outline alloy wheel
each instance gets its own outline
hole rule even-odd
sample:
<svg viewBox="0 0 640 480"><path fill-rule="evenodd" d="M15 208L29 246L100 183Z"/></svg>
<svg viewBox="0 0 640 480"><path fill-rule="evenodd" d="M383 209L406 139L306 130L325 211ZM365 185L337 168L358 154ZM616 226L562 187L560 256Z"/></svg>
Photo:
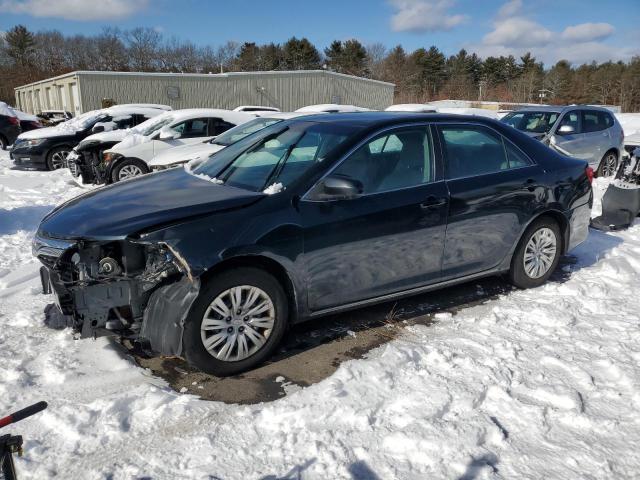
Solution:
<svg viewBox="0 0 640 480"><path fill-rule="evenodd" d="M70 152L65 150L55 151L51 157L51 165L55 171L56 170L62 168L66 166L66 158Z"/></svg>
<svg viewBox="0 0 640 480"><path fill-rule="evenodd" d="M541 277L548 273L554 262L557 251L557 239L555 233L550 228L544 227L534 232L526 246L523 259L525 273L532 279L536 279Z"/></svg>
<svg viewBox="0 0 640 480"><path fill-rule="evenodd" d="M136 165L124 165L118 173L118 180L123 180L134 177L139 176L143 174L142 170Z"/></svg>
<svg viewBox="0 0 640 480"><path fill-rule="evenodd" d="M610 153L604 158L602 167L601 172L602 170L602 175L606 177L614 175L616 170L617 162L617 158L615 154Z"/></svg>
<svg viewBox="0 0 640 480"><path fill-rule="evenodd" d="M228 362L239 361L247 358L259 351L266 343L274 327L276 314L274 303L267 293L259 288L247 285L240 285L226 290L219 294L210 304L204 314L201 324L201 339L206 350L214 357L219 360Z"/></svg>

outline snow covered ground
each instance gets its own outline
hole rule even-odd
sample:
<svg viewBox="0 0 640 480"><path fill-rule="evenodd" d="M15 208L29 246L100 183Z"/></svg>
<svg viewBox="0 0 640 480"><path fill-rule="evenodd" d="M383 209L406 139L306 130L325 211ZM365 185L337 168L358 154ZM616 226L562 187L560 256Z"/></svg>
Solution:
<svg viewBox="0 0 640 480"><path fill-rule="evenodd" d="M24 478L107 479L153 478L158 479L464 479L632 479L640 476L640 295L640 223L624 233L608 234L592 232L587 242L575 250L576 262L565 267L566 281L527 291L515 291L453 315L438 313L435 326L412 326L399 338L369 353L365 359L346 362L330 378L269 404L242 406L208 402L175 392L119 354L106 339L74 341L70 331L54 331L43 326L43 308L52 298L39 294L38 263L31 257L29 241L40 218L55 204L83 192L66 172L28 172L12 170L6 152L0 152L0 414L43 399L49 401L50 409L10 429L26 438L26 452L17 464ZM598 179L595 192L600 197L607 183Z"/></svg>

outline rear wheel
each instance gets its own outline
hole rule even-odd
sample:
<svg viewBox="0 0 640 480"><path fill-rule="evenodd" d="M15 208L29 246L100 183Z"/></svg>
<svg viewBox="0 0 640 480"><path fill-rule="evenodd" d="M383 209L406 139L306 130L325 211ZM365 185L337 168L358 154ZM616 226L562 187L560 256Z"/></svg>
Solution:
<svg viewBox="0 0 640 480"><path fill-rule="evenodd" d="M603 157L599 165L597 170L598 176L607 177L614 175L616 172L618 164L618 159L617 154L613 151L608 151Z"/></svg>
<svg viewBox="0 0 640 480"><path fill-rule="evenodd" d="M546 282L556 268L559 261L561 250L561 236L559 227L556 221L547 217L542 217L529 226L520 241L512 259L511 268L509 273L510 281L519 288L531 288L539 286Z"/></svg>
<svg viewBox="0 0 640 480"><path fill-rule="evenodd" d="M114 183L143 175L149 172L147 165L142 160L127 158L120 162L114 169L112 173L112 180Z"/></svg>
<svg viewBox="0 0 640 480"><path fill-rule="evenodd" d="M187 318L183 339L183 344L186 358L189 363L202 371L218 376L227 376L242 372L258 365L268 358L279 344L284 334L288 320L288 305L283 288L275 278L263 270L252 268L237 268L220 274L204 285Z"/></svg>
<svg viewBox="0 0 640 480"><path fill-rule="evenodd" d="M47 159L46 165L48 170L56 170L62 168L66 166L66 158L71 150L67 147L56 147L49 152Z"/></svg>

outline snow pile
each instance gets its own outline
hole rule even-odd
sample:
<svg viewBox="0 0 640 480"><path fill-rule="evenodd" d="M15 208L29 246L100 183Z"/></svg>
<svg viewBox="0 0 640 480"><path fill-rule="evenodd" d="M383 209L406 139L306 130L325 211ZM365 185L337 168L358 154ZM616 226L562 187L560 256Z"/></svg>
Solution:
<svg viewBox="0 0 640 480"><path fill-rule="evenodd" d="M306 106L295 110L295 112L304 113L344 113L351 112L370 111L370 109L365 108L351 105L329 104L320 104L316 105Z"/></svg>
<svg viewBox="0 0 640 480"><path fill-rule="evenodd" d="M398 112L410 112L423 113L421 112L430 113L438 111L436 108L430 105L426 104L396 104L390 106L385 109L385 111Z"/></svg>
<svg viewBox="0 0 640 480"><path fill-rule="evenodd" d="M479 108L463 107L438 107L438 113L452 114L465 115L472 115L485 117L493 119L499 119L498 111Z"/></svg>
<svg viewBox="0 0 640 480"><path fill-rule="evenodd" d="M636 134L640 133L640 113L616 113L615 115L617 119L623 128L626 137Z"/></svg>
<svg viewBox="0 0 640 480"><path fill-rule="evenodd" d="M566 278L533 290L510 292L479 306L437 315L433 326L412 326L399 338L369 353L365 359L346 362L329 378L272 403L249 406L226 405L176 393L120 355L106 339L75 341L70 331L54 331L43 326L43 307L53 299L39 294L38 263L31 257L29 242L40 218L55 204L78 193L67 172L28 172L12 170L5 151L0 154L0 399L0 413L44 399L50 403L49 409L9 430L25 436L25 456L17 461L22 478L152 478L156 479L195 478L253 479L264 478L339 479L505 478L548 479L588 478L635 479L640 469L640 296L633 294L640 283L640 224L622 233L591 232L587 242L575 250L576 262L562 268ZM595 190L599 197L606 187L605 179L596 179Z"/></svg>

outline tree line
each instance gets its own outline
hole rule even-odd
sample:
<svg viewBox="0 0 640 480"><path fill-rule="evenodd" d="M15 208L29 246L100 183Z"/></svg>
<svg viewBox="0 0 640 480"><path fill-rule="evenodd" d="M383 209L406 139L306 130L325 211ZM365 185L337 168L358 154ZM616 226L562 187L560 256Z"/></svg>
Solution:
<svg viewBox="0 0 640 480"><path fill-rule="evenodd" d="M56 30L33 32L18 24L0 37L0 100L14 103L14 87L76 70L127 71L193 73L322 69L391 82L396 85L395 103L421 103L442 99L481 100L561 104L582 103L620 105L623 111L640 111L640 56L625 62L592 63L575 66L563 59L548 69L529 52L518 59L513 56L491 56L484 59L463 49L454 55L447 56L435 46L407 51L400 45L388 50L381 42L365 46L357 40L335 41L321 51L307 39L293 37L283 43L266 44L227 42L218 46L197 46L191 42L165 36L152 28L140 27L129 30L107 27L95 36L65 35Z"/></svg>

